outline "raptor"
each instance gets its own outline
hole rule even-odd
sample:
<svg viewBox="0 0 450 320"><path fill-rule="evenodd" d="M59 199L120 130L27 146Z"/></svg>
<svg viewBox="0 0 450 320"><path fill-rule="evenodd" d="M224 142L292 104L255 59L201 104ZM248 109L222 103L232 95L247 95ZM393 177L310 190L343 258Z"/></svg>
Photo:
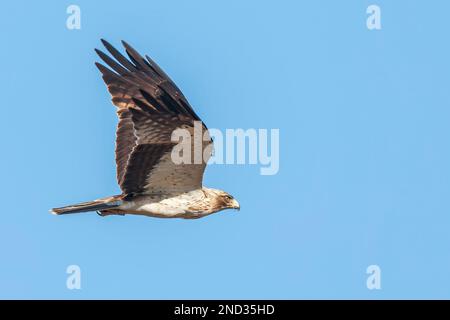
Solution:
<svg viewBox="0 0 450 320"><path fill-rule="evenodd" d="M182 218L189 219L200 218L225 209L240 209L239 202L225 191L204 187L202 183L204 171L211 153L213 141L209 137L207 127L202 123L201 130L208 138L201 143L202 154L207 154L199 163L181 162L173 161L172 152L177 143L172 141L172 133L176 130L183 129L193 136L195 123L201 121L181 91L163 70L148 56L143 57L127 43L122 40L128 59L106 41L101 40L110 55L96 49L97 53L106 65L96 62L112 98L112 102L116 107L119 120L116 133L116 146L115 155L117 170L117 178L122 194L53 209L50 211L57 215L95 211L102 216L131 214L165 218ZM195 142L194 136L189 141Z"/></svg>

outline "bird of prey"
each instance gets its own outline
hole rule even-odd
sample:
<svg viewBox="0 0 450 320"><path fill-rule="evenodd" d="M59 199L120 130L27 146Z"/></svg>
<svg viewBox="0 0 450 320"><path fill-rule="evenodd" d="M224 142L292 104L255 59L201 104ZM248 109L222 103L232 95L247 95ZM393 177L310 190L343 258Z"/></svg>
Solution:
<svg viewBox="0 0 450 320"><path fill-rule="evenodd" d="M105 40L101 40L111 57L98 49L94 50L109 68L98 62L96 64L112 97L112 103L116 106L119 120L116 133L116 144L115 155L117 170L117 180L123 194L53 209L50 211L56 215L95 211L102 216L132 214L154 217L195 219L200 218L225 209L240 209L239 203L229 194L221 190L204 187L202 183L204 171L212 149L212 141L205 126L201 124L201 132L207 136L200 145L205 154L199 163L175 163L171 156L173 148L178 145L171 140L172 131L182 128L186 130L192 138L190 143L194 144L195 122L201 121L180 90L163 70L148 56L143 57L127 43L122 41L129 60Z"/></svg>

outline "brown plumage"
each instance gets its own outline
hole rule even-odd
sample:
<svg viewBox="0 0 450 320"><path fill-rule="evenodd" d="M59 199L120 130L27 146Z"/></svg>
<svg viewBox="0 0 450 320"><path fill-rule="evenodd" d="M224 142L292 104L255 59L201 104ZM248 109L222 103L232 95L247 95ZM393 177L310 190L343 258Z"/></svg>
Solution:
<svg viewBox="0 0 450 320"><path fill-rule="evenodd" d="M201 121L180 90L156 63L147 56L143 57L126 42L122 42L129 59L124 56L106 41L101 40L111 57L96 48L97 54L109 67L97 62L96 65L100 71L110 93L119 118L116 135L116 151L117 181L122 191L121 195L110 197L66 207L52 209L53 213L58 214L97 211L102 215L131 213L159 217L198 218L228 208L239 208L239 203L224 191L202 187L203 174L212 148L212 139L202 142L202 154L207 153L208 157L199 163L189 163L175 164L171 157L172 149L176 144L170 138L174 131L181 128L188 130L191 135L191 146L194 151L194 121ZM207 133L207 127L202 124L200 134Z"/></svg>

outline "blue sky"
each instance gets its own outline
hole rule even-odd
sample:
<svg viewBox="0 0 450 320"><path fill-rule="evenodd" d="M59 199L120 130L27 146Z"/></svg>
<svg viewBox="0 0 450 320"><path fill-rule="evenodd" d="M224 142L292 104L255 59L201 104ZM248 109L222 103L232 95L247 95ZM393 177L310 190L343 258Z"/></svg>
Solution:
<svg viewBox="0 0 450 320"><path fill-rule="evenodd" d="M163 298L289 298L450 298L450 151L449 147L450 87L449 3L444 1L199 1L88 1L35 3L18 0L3 3L0 24L2 38L0 87L2 94L2 169L0 240L0 298ZM114 143L116 119L114 108L94 62L98 60L93 49L101 46L99 39L103 37L118 47L122 38L141 52L149 54L174 79L209 128L280 128L280 170L276 176L261 176L257 165L216 165L206 169L205 185L227 190L241 202L241 212L226 211L196 221L166 220L131 216L102 218L93 213L58 217L48 214L48 208L120 193L115 180ZM366 28L366 8L371 4L380 5L382 30L370 31ZM81 30L66 29L66 9L71 3L81 6ZM66 266L74 264L81 267L81 290L66 289ZM366 289L366 268L373 263L381 267L381 290Z"/></svg>

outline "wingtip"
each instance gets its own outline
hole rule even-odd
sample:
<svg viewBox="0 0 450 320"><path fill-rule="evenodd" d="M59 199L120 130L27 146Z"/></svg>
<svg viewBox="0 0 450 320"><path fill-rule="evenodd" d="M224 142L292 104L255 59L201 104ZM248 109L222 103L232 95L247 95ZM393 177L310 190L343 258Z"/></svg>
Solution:
<svg viewBox="0 0 450 320"><path fill-rule="evenodd" d="M132 52L136 54L137 52L131 45L124 40L121 40L121 42L127 52L127 53Z"/></svg>
<svg viewBox="0 0 450 320"><path fill-rule="evenodd" d="M108 41L103 38L100 39L100 40L105 47L110 46L112 46ZM126 47L130 47L130 46L125 40L121 40L122 45Z"/></svg>
<svg viewBox="0 0 450 320"><path fill-rule="evenodd" d="M100 49L96 48L94 48L94 50L98 56L99 54L100 58L102 54L103 53Z"/></svg>
<svg viewBox="0 0 450 320"><path fill-rule="evenodd" d="M102 74L108 73L109 69L102 64L98 62L93 63L95 64L95 65L99 70Z"/></svg>
<svg viewBox="0 0 450 320"><path fill-rule="evenodd" d="M53 215L58 215L58 213L54 210L56 209L50 209L49 212Z"/></svg>
<svg viewBox="0 0 450 320"><path fill-rule="evenodd" d="M104 61L106 62L111 59L101 50L96 48L94 50L99 57Z"/></svg>
<svg viewBox="0 0 450 320"><path fill-rule="evenodd" d="M115 49L112 44L111 44L106 40L102 38L101 41L104 47L109 51L112 51L110 50L114 51Z"/></svg>

